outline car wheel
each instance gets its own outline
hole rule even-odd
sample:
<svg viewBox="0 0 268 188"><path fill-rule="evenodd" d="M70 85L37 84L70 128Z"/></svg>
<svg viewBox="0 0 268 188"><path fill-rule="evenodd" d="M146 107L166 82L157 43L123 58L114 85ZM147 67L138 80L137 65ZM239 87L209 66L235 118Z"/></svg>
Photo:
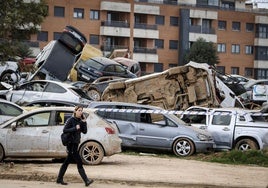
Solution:
<svg viewBox="0 0 268 188"><path fill-rule="evenodd" d="M104 151L102 147L99 143L91 141L85 143L81 146L80 151L79 153L83 163L87 165L95 165L100 164L104 156Z"/></svg>
<svg viewBox="0 0 268 188"><path fill-rule="evenodd" d="M4 157L5 156L3 147L0 145L0 162L3 161Z"/></svg>
<svg viewBox="0 0 268 188"><path fill-rule="evenodd" d="M193 142L187 138L180 138L176 140L173 146L173 151L175 155L184 157L192 155L195 151L195 148Z"/></svg>
<svg viewBox="0 0 268 188"><path fill-rule="evenodd" d="M243 139L239 141L238 141L235 146L235 149L243 151L250 150L258 150L258 146L256 142L250 139Z"/></svg>
<svg viewBox="0 0 268 188"><path fill-rule="evenodd" d="M7 72L3 74L0 79L2 83L3 82L8 83L8 84L13 85L17 83L19 79L19 75L17 73L13 72Z"/></svg>
<svg viewBox="0 0 268 188"><path fill-rule="evenodd" d="M90 89L87 91L87 95L93 100L96 101L100 101L101 97L101 96L100 92L95 89Z"/></svg>

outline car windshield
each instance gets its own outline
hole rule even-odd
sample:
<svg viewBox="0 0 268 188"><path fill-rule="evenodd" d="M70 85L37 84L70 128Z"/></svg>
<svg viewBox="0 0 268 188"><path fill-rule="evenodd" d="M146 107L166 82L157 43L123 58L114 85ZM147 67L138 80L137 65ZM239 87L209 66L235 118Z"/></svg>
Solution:
<svg viewBox="0 0 268 188"><path fill-rule="evenodd" d="M87 66L92 67L93 67L98 70L102 70L100 69L104 66L102 64L92 59L87 60L84 64Z"/></svg>

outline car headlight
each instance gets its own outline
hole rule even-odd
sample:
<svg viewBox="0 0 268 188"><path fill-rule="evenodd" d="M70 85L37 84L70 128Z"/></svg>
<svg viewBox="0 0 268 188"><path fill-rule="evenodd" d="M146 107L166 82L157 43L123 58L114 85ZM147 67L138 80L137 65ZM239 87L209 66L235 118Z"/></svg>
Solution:
<svg viewBox="0 0 268 188"><path fill-rule="evenodd" d="M211 137L204 134L200 134L200 132L197 136L199 140L203 141L207 141L211 140Z"/></svg>

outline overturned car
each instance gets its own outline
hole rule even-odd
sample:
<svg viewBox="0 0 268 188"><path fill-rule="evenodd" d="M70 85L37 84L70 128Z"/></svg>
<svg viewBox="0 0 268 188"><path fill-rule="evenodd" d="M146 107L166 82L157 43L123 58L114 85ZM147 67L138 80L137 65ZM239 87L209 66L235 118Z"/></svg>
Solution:
<svg viewBox="0 0 268 188"><path fill-rule="evenodd" d="M205 65L193 62L191 62L184 66L175 67L159 73L155 73L137 78L116 82L110 83L103 93L101 99L103 101L115 101L136 103L143 104L148 104L161 107L168 110L184 110L193 105L212 107L219 107L220 103L217 99L216 91L214 81L211 70Z"/></svg>

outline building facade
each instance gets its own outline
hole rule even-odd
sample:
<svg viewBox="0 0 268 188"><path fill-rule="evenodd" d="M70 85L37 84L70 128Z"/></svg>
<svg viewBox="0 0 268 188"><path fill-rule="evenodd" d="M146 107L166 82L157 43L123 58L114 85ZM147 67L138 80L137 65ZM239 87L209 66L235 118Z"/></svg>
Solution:
<svg viewBox="0 0 268 188"><path fill-rule="evenodd" d="M113 49L118 49L122 48L129 49L132 58L140 62L143 74L163 71L171 67L183 65L185 64L184 58L185 54L192 44L200 37L204 38L206 41L215 43L219 53L220 63L216 66L221 72L231 74L238 74L259 79L268 78L268 10L253 9L240 0L179 0L175 1L163 0L115 0L111 1L105 0L82 0L78 1L66 0L48 0L48 9L49 15L42 24L40 33L39 33L31 39L39 41L40 48L44 47L49 41L57 39L66 25L71 25L77 28L87 37L88 43L102 50L105 56L111 53Z"/></svg>

